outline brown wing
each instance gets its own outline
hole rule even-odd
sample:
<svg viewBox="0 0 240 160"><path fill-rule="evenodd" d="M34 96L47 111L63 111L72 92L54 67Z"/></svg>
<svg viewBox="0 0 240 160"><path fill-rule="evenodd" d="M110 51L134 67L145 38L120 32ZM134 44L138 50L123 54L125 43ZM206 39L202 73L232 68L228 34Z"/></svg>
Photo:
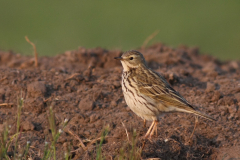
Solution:
<svg viewBox="0 0 240 160"><path fill-rule="evenodd" d="M177 91L175 91L165 79L165 78L158 74L150 70L140 70L140 73L136 73L133 77L132 75L133 81L137 82L136 83L136 87L138 88L138 92L144 95L149 97L158 102L161 102L164 106L169 107L176 107L176 110L181 111L189 112L190 113L194 113L194 114L205 118L211 120L216 120L213 118L205 114L195 110Z"/></svg>
<svg viewBox="0 0 240 160"><path fill-rule="evenodd" d="M175 91L165 79L165 78L158 74L150 70L148 70L147 77L143 77L139 76L137 75L143 75L141 74L136 75L134 78L135 78L135 82L137 82L138 90L140 93L145 95L153 99L162 103L163 105L168 106L173 106L187 111L191 111L196 110L176 91Z"/></svg>

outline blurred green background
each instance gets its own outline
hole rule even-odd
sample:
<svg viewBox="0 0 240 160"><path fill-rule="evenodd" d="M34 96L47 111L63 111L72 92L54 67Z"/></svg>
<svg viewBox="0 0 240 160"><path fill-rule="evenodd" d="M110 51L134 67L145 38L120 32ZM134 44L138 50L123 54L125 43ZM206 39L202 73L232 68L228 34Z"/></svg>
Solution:
<svg viewBox="0 0 240 160"><path fill-rule="evenodd" d="M89 1L73 0L69 1L57 0L43 0L39 1L27 0L1 0L0 5L0 50L12 50L19 53L31 55L33 53L32 46L26 42L24 37L27 35L31 41L35 43L38 51L40 55L46 55L50 56L62 53L67 50L77 49L80 45L87 48L98 47L102 47L108 49L120 49L125 50L138 48L142 45L145 39L155 31L159 29L159 34L149 43L162 42L170 46L175 47L181 44L189 46L199 46L202 54L210 54L222 59L240 59L240 1L234 0L224 1L226 0L203 0L199 1L183 0L162 0L158 1L154 0L146 1L147 0L117 1L109 0L95 1L87 0Z"/></svg>

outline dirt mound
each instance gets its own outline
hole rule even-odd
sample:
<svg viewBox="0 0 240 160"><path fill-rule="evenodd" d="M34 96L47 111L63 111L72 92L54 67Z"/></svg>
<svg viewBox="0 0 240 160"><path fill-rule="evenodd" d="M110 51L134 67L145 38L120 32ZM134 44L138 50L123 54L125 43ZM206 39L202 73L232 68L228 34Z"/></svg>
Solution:
<svg viewBox="0 0 240 160"><path fill-rule="evenodd" d="M104 127L109 125L110 131L102 147L102 152L106 159L113 159L119 156L121 148L130 143L133 130L136 129L138 137L136 144L139 149L143 143L141 137L145 134L148 128L143 128L143 121L128 108L124 100L121 88L121 81L122 65L112 57L120 56L123 51L115 50L111 51L100 48L90 49L80 48L75 51L67 51L63 54L52 57L39 57L39 68L34 68L34 58L20 55L9 52L0 52L0 104L10 103L14 105L0 106L0 131L5 123L11 125L10 135L16 131L16 119L17 97L22 93L24 100L23 112L21 116L21 127L23 131L20 141L20 145L25 145L27 140L32 142L29 153L33 157L41 157L44 149L44 141L51 141L51 134L49 129L48 116L49 107L52 106L55 113L57 126L60 126L65 119L69 120L68 125L60 137L57 144L58 157L62 157L67 145L71 144L71 148L74 159L89 159L96 156L96 143L90 143L95 139L100 137ZM194 116L190 114L178 113L168 114L163 117L158 126L158 136L146 141L145 147L140 156L144 159L150 158L173 159L221 159L225 157L232 158L240 158L230 152L232 148L240 148L240 62L234 61L222 62L210 56L200 55L198 49L181 46L177 48L171 48L162 44L156 44L144 50L139 50L145 57L150 67L163 75L176 90L201 111L213 117L218 121L213 122L200 118L194 136L190 138L195 122ZM78 139L68 132L69 130L80 138L88 148L85 150L80 147ZM132 148L126 147L125 152ZM126 130L130 138L128 141ZM146 124L149 128L150 121Z"/></svg>

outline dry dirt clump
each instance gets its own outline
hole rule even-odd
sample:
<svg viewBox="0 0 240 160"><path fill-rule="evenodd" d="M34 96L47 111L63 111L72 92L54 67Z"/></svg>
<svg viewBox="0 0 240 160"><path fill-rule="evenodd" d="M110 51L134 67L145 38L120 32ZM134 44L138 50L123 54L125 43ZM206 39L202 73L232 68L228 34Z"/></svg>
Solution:
<svg viewBox="0 0 240 160"><path fill-rule="evenodd" d="M14 104L0 106L0 131L2 131L3 124L7 122L11 127L10 134L14 134L16 127L17 98L21 91L25 102L21 118L21 127L23 132L19 144L24 146L28 140L32 142L28 153L35 159L41 157L44 149L44 141L51 141L51 134L49 129L48 116L49 107L52 106L55 113L57 127L65 120L69 118L69 123L57 142L57 155L61 158L69 143L74 159L90 159L96 156L96 143L90 143L94 139L99 138L104 127L109 125L110 129L108 136L102 145L102 153L105 159L117 159L120 154L120 149L125 148L124 153L130 148L125 146L131 142L133 130L136 129L138 135L136 144L139 149L142 145L142 137L146 132L148 128L143 128L143 120L135 115L126 105L121 88L121 79L122 67L119 61L114 61L114 57L121 55L122 51L116 50L109 51L101 48L87 49L81 47L74 51L67 51L63 54L52 57L40 57L38 69L34 65L34 58L8 52L0 52L0 104L7 103ZM199 54L199 49L182 46L175 48L171 48L162 44L156 44L144 50L140 49L152 69L162 74L176 90L201 111L213 117L218 121L213 122L200 118L194 136L190 138L195 122L194 116L190 114L180 113L167 114L160 121L158 127L158 136L153 137L152 141L146 140L145 147L141 154L142 159L152 158L169 159L221 159L240 158L240 63L236 61L230 61L222 62L210 56ZM87 148L83 149L79 144L78 136ZM69 134L68 129L76 135ZM126 131L128 131L129 141L127 137ZM146 125L149 127L150 121Z"/></svg>

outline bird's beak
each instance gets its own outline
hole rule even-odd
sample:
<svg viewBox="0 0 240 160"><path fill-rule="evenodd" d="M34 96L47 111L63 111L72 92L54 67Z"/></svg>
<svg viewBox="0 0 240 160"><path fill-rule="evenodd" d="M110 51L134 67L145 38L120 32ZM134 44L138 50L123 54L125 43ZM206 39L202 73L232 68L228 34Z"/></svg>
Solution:
<svg viewBox="0 0 240 160"><path fill-rule="evenodd" d="M119 60L123 60L123 58L121 57L114 57L114 59Z"/></svg>

